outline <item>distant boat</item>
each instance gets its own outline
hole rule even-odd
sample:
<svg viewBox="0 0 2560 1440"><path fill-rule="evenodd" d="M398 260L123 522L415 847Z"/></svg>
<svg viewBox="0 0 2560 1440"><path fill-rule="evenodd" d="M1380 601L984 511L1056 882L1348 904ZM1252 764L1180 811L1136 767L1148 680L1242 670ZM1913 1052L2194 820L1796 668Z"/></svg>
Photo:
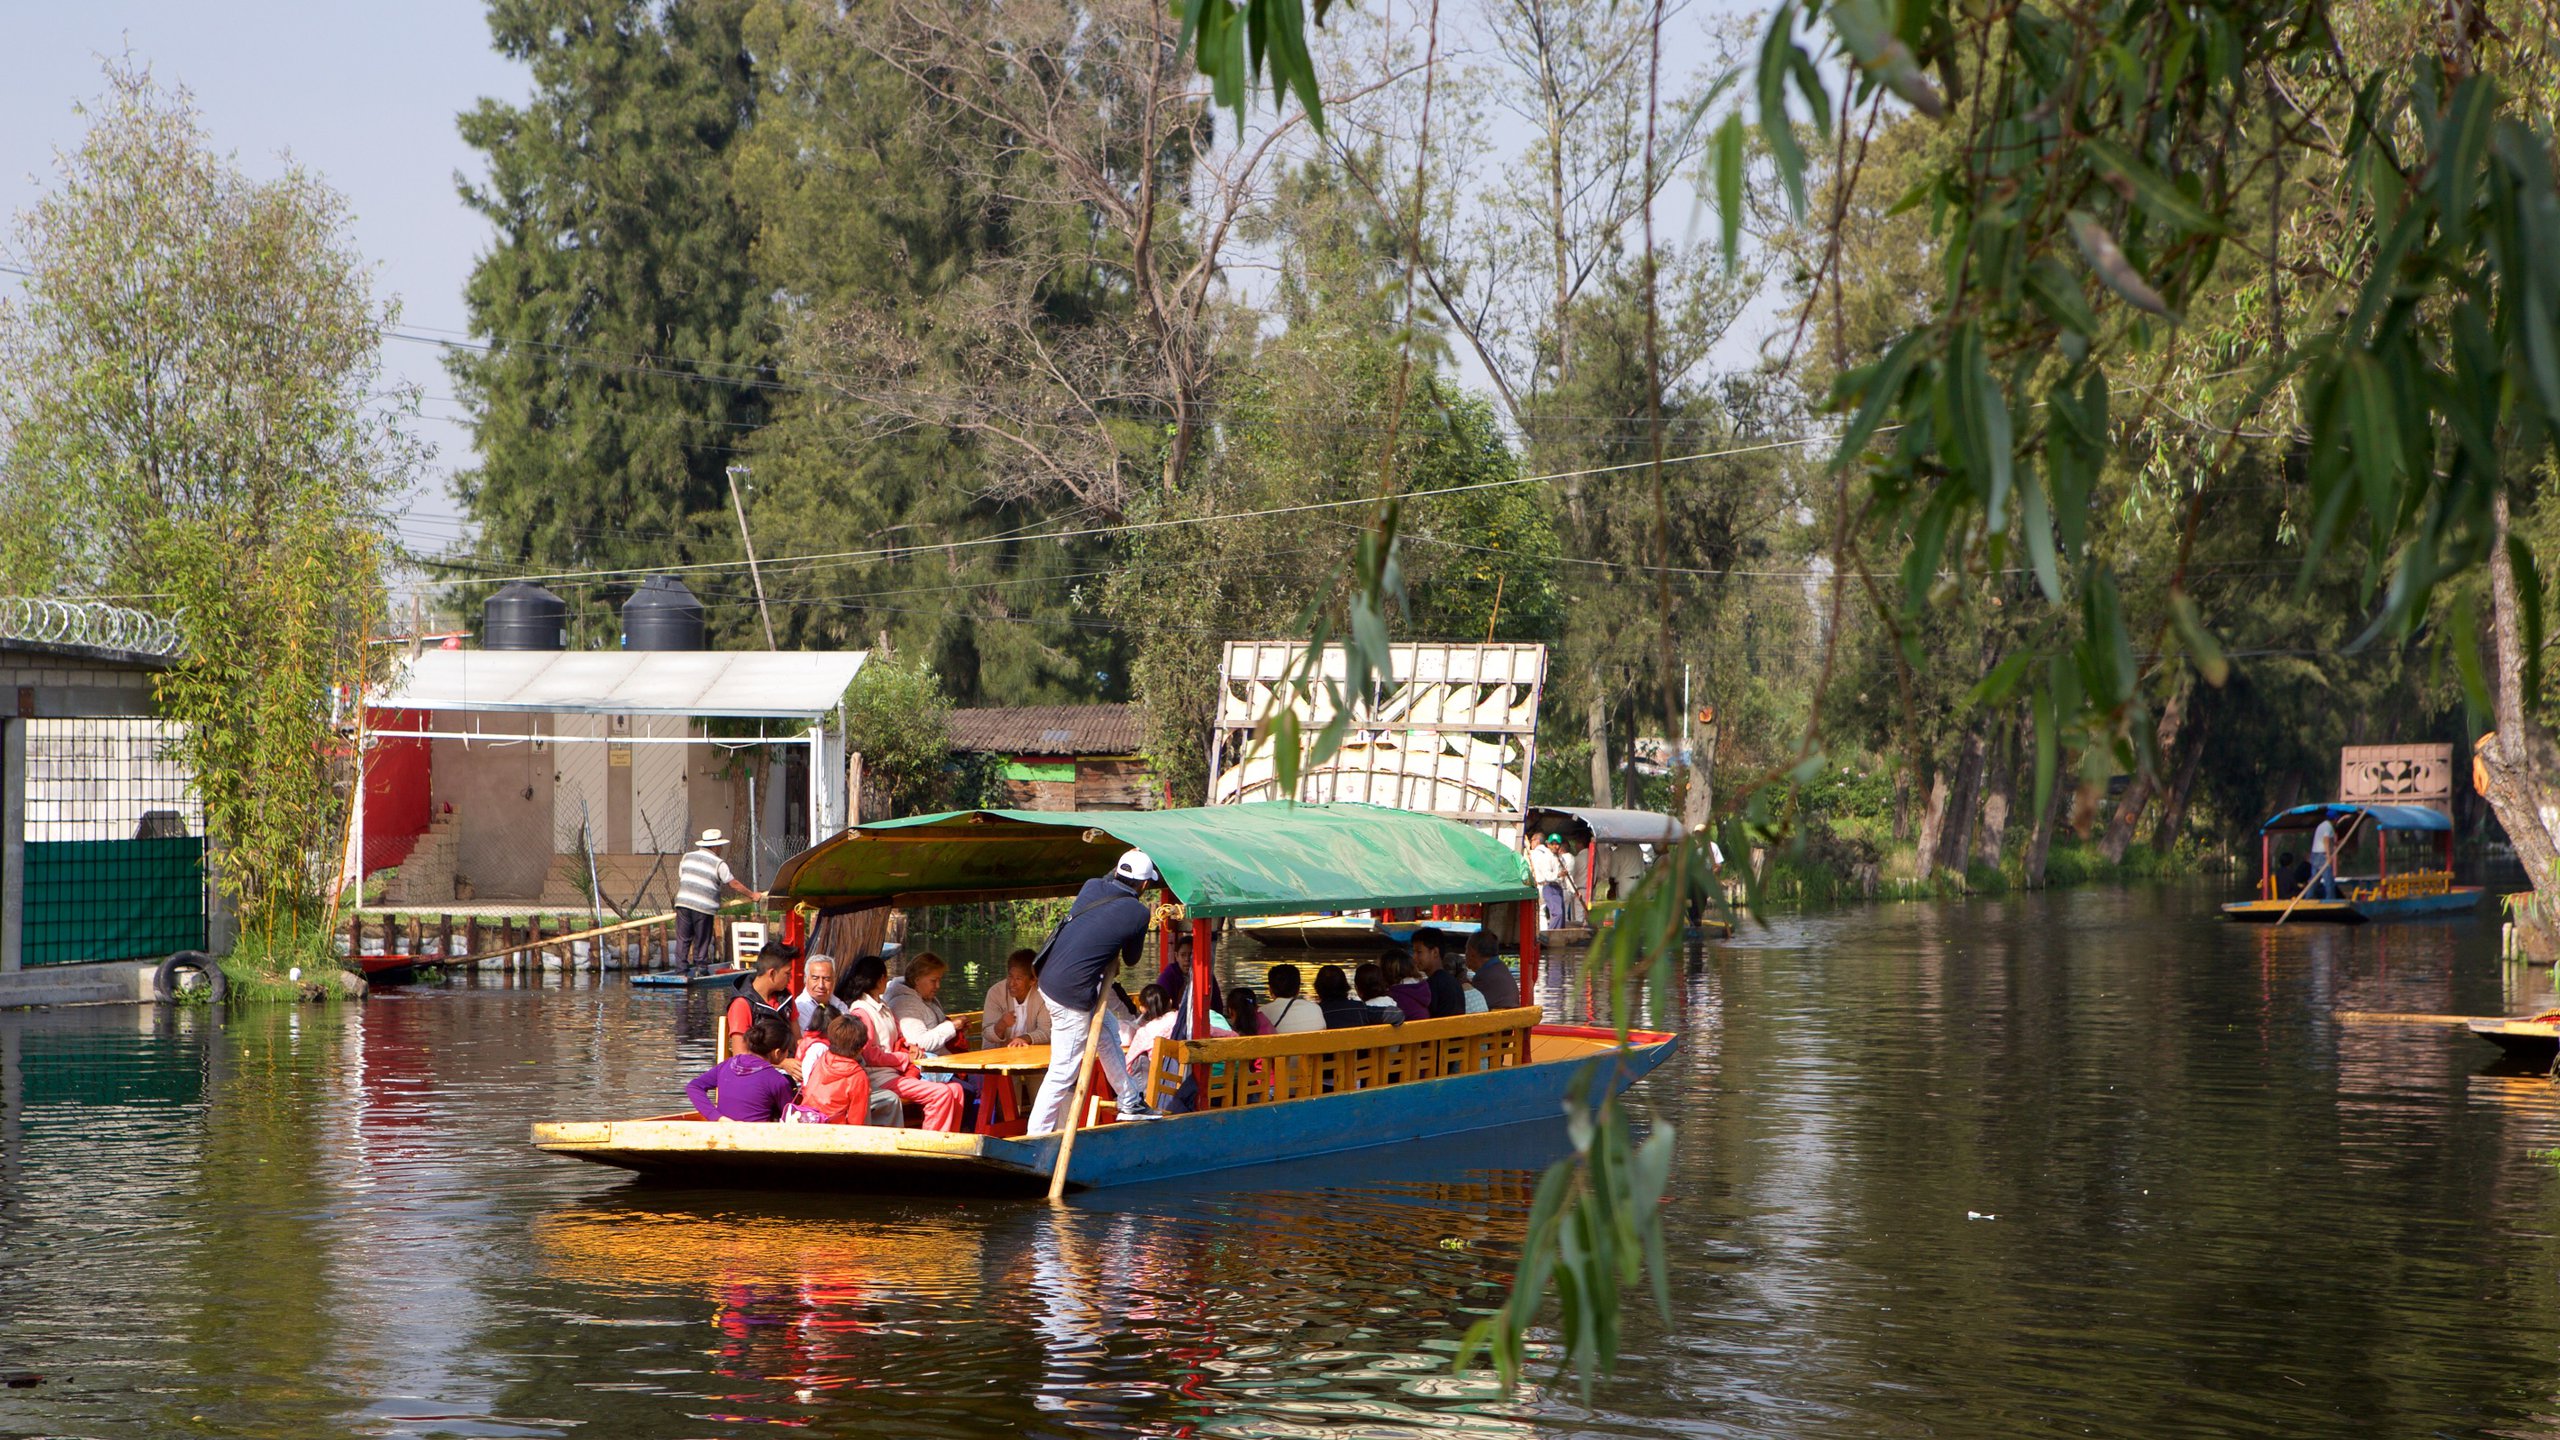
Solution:
<svg viewBox="0 0 2560 1440"><path fill-rule="evenodd" d="M2531 1017L2508 1019L2475 1019L2464 1022L2472 1033L2497 1046L2510 1058L2548 1069L2560 1058L2560 1011L2550 1011Z"/></svg>
<svg viewBox="0 0 2560 1440"><path fill-rule="evenodd" d="M2360 923L2461 915L2475 911L2485 893L2480 887L2454 885L2452 869L2452 822L2443 813L2422 806L2327 803L2298 806L2271 817L2261 827L2262 877L2257 898L2223 904L2220 912L2229 920L2251 923ZM2361 829L2370 828L2377 834L2378 873L2371 876L2337 876L2338 900L2282 896L2271 855L2275 835L2299 833L2308 854L2308 836L2326 819L2341 845ZM2405 868L2396 874L2390 870L2391 836L2439 834L2438 868Z"/></svg>
<svg viewBox="0 0 2560 1440"><path fill-rule="evenodd" d="M1480 922L1468 920L1382 920L1367 912L1348 912L1337 915L1307 915L1252 918L1235 921L1235 932L1265 947L1300 947L1312 949L1381 949L1389 945L1409 946L1415 934L1427 929L1458 936L1469 936L1484 928Z"/></svg>
<svg viewBox="0 0 2560 1440"><path fill-rule="evenodd" d="M732 986L756 973L750 967L733 967L693 973L675 970L632 973L628 983L638 988L679 990L720 986Z"/></svg>

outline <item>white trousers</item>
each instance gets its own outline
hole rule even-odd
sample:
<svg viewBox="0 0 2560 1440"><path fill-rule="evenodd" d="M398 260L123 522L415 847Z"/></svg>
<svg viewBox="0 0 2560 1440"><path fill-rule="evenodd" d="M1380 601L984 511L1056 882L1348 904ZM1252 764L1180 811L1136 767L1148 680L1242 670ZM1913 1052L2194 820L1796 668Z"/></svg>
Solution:
<svg viewBox="0 0 2560 1440"><path fill-rule="evenodd" d="M1037 1135L1062 1129L1086 1055L1094 1012L1070 1008L1043 992L1041 996L1051 1019L1051 1060L1026 1125L1027 1133ZM1133 1095L1125 1063L1127 1026L1106 986L1100 1001L1106 1006L1100 1056L1103 1076L1116 1099Z"/></svg>

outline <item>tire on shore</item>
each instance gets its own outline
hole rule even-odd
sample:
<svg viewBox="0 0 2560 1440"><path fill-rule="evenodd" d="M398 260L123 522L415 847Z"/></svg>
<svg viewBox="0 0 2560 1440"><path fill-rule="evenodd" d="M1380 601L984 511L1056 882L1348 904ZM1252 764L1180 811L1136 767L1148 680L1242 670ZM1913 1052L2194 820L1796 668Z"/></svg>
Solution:
<svg viewBox="0 0 2560 1440"><path fill-rule="evenodd" d="M210 1002L219 1004L227 1000L228 980L221 968L210 956L200 951L181 951L170 956L159 965L153 976L153 1000L158 1003L173 1003L179 999L183 990L201 986Z"/></svg>

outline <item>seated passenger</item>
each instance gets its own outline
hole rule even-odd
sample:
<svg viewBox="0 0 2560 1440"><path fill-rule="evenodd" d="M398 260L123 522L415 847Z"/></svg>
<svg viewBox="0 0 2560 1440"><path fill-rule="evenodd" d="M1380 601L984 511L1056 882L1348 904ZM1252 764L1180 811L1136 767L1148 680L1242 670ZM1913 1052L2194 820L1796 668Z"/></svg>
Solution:
<svg viewBox="0 0 2560 1440"><path fill-rule="evenodd" d="M1314 984L1317 1003L1329 1029L1351 1028L1384 1024L1400 1026L1403 1022L1402 1011L1389 1004L1385 1012L1353 998L1350 980L1338 965L1325 965L1318 970ZM1372 974L1376 972L1375 964L1365 964L1360 968Z"/></svg>
<svg viewBox="0 0 2560 1440"><path fill-rule="evenodd" d="M1222 1016L1230 1032L1239 1036L1272 1034L1269 1023L1259 1012L1257 998L1250 986L1231 987L1227 997L1227 1004Z"/></svg>
<svg viewBox="0 0 2560 1440"><path fill-rule="evenodd" d="M897 1019L902 1041L920 1062L942 1054L967 1048L956 1022L952 1021L937 999L947 972L947 963L935 953L926 950L909 961L904 978L889 983L883 995L884 1004Z"/></svg>
<svg viewBox="0 0 2560 1440"><path fill-rule="evenodd" d="M812 1032L801 1053L803 1084L799 1103L805 1112L814 1112L822 1123L865 1125L870 1122L872 1091L863 1055L871 1040L868 1026L859 1019L840 1014L832 1017L821 1032Z"/></svg>
<svg viewBox="0 0 2560 1440"><path fill-rule="evenodd" d="M2298 860L2292 851L2280 853L2278 864L2279 880L2274 898L2289 899L2300 894L2309 884L2313 871L2311 863L2306 860Z"/></svg>
<svg viewBox="0 0 2560 1440"><path fill-rule="evenodd" d="M1267 980L1272 998L1260 1007L1260 1015L1266 1026L1260 1033L1271 1034L1303 1033L1327 1028L1323 1012L1315 1001L1301 994L1302 976L1298 966L1282 963L1269 968Z"/></svg>
<svg viewBox="0 0 2560 1440"><path fill-rule="evenodd" d="M1466 997L1469 992L1454 969L1454 958L1449 953L1449 936L1437 929L1416 932L1413 943L1413 965L1427 993L1427 1013L1429 1018L1450 1018L1467 1013Z"/></svg>
<svg viewBox="0 0 2560 1440"><path fill-rule="evenodd" d="M797 1088L781 1067L792 1039L788 1023L770 1016L754 1021L740 1041L744 1050L721 1061L688 1084L688 1098L703 1119L763 1123L776 1121L793 1101Z"/></svg>
<svg viewBox="0 0 2560 1440"><path fill-rule="evenodd" d="M1139 1021L1124 1055L1133 1072L1151 1054L1156 1039L1189 1039L1189 1010L1152 983L1142 989L1139 1001ZM1210 1038L1233 1038L1238 1034L1228 1014L1213 1009L1210 1014Z"/></svg>
<svg viewBox="0 0 2560 1440"><path fill-rule="evenodd" d="M792 1002L792 1017L804 1038L803 1051L808 1040L823 1040L828 1018L848 1013L849 1007L834 994L838 968L834 958L822 953L809 955L803 964L803 986Z"/></svg>
<svg viewBox="0 0 2560 1440"><path fill-rule="evenodd" d="M793 1028L793 1035L785 1037L788 1048L796 1036L790 971L797 954L785 945L768 946L755 957L752 977L735 987L735 996L728 1004L723 1015L721 1052L726 1056L742 1053L743 1038L753 1024L770 1017ZM786 1063L796 1068L795 1061Z"/></svg>
<svg viewBox="0 0 2560 1440"><path fill-rule="evenodd" d="M927 1130L956 1131L965 1105L965 1093L957 1082L926 1080L904 1042L899 1022L879 994L885 975L885 964L875 955L865 955L849 969L846 982L853 991L852 1012L872 1033L863 1056L875 1108L885 1109L884 1096L896 1102L912 1101L922 1106Z"/></svg>
<svg viewBox="0 0 2560 1440"><path fill-rule="evenodd" d="M1381 964L1385 998L1408 1020L1428 1019L1431 1013L1429 988L1416 972L1411 957L1402 949L1388 951ZM1364 999L1371 998L1370 992L1364 988L1359 991Z"/></svg>
<svg viewBox="0 0 2560 1440"><path fill-rule="evenodd" d="M1153 1050L1155 1041L1170 1034L1177 1018L1176 1006L1165 988L1157 983L1142 987L1137 1003L1138 1020L1125 1047L1125 1062L1133 1077L1141 1072Z"/></svg>
<svg viewBox="0 0 2560 1440"><path fill-rule="evenodd" d="M1048 1045L1051 1039L1049 1009L1038 993L1034 950L1022 947L1008 956L1006 977L988 991L982 1006L980 1041L982 1047Z"/></svg>
<svg viewBox="0 0 2560 1440"><path fill-rule="evenodd" d="M1469 939L1466 950L1470 987L1481 995L1487 1007L1494 1010L1517 1008L1522 1004L1517 979L1499 956L1498 942L1489 930L1481 930Z"/></svg>

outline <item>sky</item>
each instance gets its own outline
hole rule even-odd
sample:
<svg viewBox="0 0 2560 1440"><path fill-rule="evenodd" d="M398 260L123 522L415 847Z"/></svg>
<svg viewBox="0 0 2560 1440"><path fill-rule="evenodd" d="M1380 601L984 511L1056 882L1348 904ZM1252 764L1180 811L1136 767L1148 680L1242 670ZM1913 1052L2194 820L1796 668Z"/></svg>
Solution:
<svg viewBox="0 0 2560 1440"><path fill-rule="evenodd" d="M289 156L319 173L351 202L355 245L377 265L377 292L401 302L401 330L410 336L462 338L466 319L460 295L472 267L491 244L492 230L459 198L458 179L480 176L483 166L457 133L456 117L486 95L519 102L530 92L529 71L503 60L489 45L484 0L259 0L91 0L83 5L26 6L10 18L10 83L0 86L0 212L15 213L32 204L52 182L55 153L76 144L83 126L73 106L105 90L101 67L110 56L129 53L163 83L192 92L209 136L253 174L273 175ZM423 395L421 435L435 450L426 472L404 501L395 525L405 546L419 553L447 550L463 535L464 522L446 482L472 461L472 439L435 344L391 338L384 346L385 369ZM1660 209L1666 240L1695 240L1701 224L1689 186L1676 183ZM1683 24L1665 32L1679 41L1665 57L1666 77L1694 73L1709 64L1699 27ZM1692 0L1689 16L1709 21L1749 11L1751 0ZM1489 389L1473 358L1458 347L1463 381ZM1749 346L1729 336L1729 364L1751 364ZM0 295L17 282L0 272Z"/></svg>
<svg viewBox="0 0 2560 1440"><path fill-rule="evenodd" d="M457 176L482 173L457 131L455 117L485 95L520 101L529 91L529 74L490 49L483 0L262 0L255 5L187 0L90 0L80 5L21 6L10 18L10 79L0 87L0 211L23 211L51 185L56 152L75 145L84 127L73 106L103 92L102 63L127 52L164 83L192 91L210 136L253 174L273 175L288 153L349 197L357 248L376 262L378 292L401 301L403 329L422 336L460 336L464 322L461 288L492 232L457 194ZM442 549L460 534L461 518L445 487L450 471L471 461L470 437L435 345L393 341L384 346L385 368L424 393L422 435L437 451L421 486L410 494L398 522L403 540L416 549Z"/></svg>

